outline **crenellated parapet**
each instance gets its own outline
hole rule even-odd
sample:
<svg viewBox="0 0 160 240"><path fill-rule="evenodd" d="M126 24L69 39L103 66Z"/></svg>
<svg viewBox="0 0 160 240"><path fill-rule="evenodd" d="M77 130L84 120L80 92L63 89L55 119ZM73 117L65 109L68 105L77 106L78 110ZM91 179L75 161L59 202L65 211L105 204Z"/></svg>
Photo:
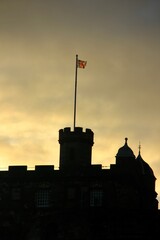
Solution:
<svg viewBox="0 0 160 240"><path fill-rule="evenodd" d="M92 130L90 129L86 129L84 132L82 127L75 127L74 132L73 130L72 132L70 127L65 127L67 128L61 129L59 131L59 143L62 144L68 142L81 142L90 143L88 144L92 145L94 144L93 140L94 134Z"/></svg>

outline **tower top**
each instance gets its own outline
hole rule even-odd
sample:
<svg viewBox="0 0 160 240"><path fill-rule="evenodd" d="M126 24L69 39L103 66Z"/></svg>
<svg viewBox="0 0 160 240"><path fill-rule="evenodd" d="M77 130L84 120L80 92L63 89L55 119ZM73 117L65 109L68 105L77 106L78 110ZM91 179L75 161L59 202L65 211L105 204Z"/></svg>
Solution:
<svg viewBox="0 0 160 240"><path fill-rule="evenodd" d="M94 142L93 141L94 134L91 129L86 129L84 132L82 127L75 127L73 132L70 127L65 127L67 128L61 129L60 128L59 133L60 153L60 170L66 170L75 173L75 170L81 170L87 167L90 167L91 163L91 157L92 147Z"/></svg>
<svg viewBox="0 0 160 240"><path fill-rule="evenodd" d="M77 141L80 142L86 142L91 144L92 145L94 144L93 140L93 136L94 134L92 130L87 128L84 132L82 127L75 127L74 132L73 130L72 132L70 127L65 127L67 128L61 129L59 131L59 143L61 144L65 142L74 142L72 141L77 142Z"/></svg>

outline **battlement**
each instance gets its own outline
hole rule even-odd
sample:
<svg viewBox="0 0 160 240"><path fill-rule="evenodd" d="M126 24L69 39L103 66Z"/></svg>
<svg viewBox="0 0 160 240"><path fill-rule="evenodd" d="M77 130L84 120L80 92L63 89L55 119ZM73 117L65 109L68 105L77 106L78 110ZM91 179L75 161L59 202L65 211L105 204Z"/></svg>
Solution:
<svg viewBox="0 0 160 240"><path fill-rule="evenodd" d="M68 133L80 133L93 134L92 130L87 128L85 132L83 132L83 128L81 127L75 127L75 130L73 131L72 132L70 127L65 127L64 129L60 129L59 132Z"/></svg>
<svg viewBox="0 0 160 240"><path fill-rule="evenodd" d="M54 170L54 165L36 165L35 168L36 173L37 172L48 173L52 173Z"/></svg>
<svg viewBox="0 0 160 240"><path fill-rule="evenodd" d="M19 165L17 166L9 166L9 172L12 173L18 174L22 174L27 172L27 166L25 165Z"/></svg>
<svg viewBox="0 0 160 240"><path fill-rule="evenodd" d="M20 165L22 166L19 165L17 166L9 166L9 169L7 170L10 170L6 172L8 172L10 177L11 177L18 178L16 177L24 178L22 177L26 176L27 172L27 166L25 165Z"/></svg>
<svg viewBox="0 0 160 240"><path fill-rule="evenodd" d="M61 129L59 131L59 143L61 144L65 142L86 142L91 144L92 146L94 142L93 143L93 138L94 134L92 130L87 128L84 132L82 127L75 127L74 132L73 130L72 132L70 127L65 127L67 128Z"/></svg>

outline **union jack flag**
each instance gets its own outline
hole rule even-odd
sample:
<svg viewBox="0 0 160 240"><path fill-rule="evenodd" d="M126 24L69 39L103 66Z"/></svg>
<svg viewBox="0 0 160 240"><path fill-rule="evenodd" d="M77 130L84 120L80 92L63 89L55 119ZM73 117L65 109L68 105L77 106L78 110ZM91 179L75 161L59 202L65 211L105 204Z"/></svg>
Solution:
<svg viewBox="0 0 160 240"><path fill-rule="evenodd" d="M80 68L85 68L87 63L87 61L79 60L78 58L77 63L77 67Z"/></svg>

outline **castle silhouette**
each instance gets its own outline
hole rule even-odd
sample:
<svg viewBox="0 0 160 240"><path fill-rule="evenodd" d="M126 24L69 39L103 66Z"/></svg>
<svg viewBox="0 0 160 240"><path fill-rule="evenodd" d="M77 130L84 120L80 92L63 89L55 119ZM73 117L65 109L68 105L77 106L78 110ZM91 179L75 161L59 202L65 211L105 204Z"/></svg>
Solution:
<svg viewBox="0 0 160 240"><path fill-rule="evenodd" d="M0 171L0 240L18 240L23 238L25 240L49 240L53 239L60 240L89 240L152 239L156 239L157 234L159 234L160 220L158 207L157 194L155 190L155 184L156 178L152 169L142 158L140 150L136 158L132 150L128 145L128 139L125 138L124 146L120 147L117 152L115 164L111 164L109 169L105 169L99 164L92 164L92 147L94 143L94 132L90 129L83 130L81 127L76 127L73 131L69 127L59 130L60 157L59 160L59 170L54 169L54 166L48 165L41 165L35 166L35 170L28 170L26 166L9 166L9 171Z"/></svg>

